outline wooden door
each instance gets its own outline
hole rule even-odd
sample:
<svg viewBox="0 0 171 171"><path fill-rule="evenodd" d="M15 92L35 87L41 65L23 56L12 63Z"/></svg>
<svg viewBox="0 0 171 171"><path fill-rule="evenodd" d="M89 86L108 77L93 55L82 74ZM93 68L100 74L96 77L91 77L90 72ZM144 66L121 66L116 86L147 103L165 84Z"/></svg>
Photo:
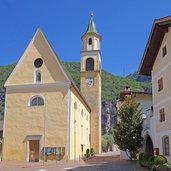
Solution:
<svg viewBox="0 0 171 171"><path fill-rule="evenodd" d="M38 162L39 160L39 140L30 140L29 143L29 161Z"/></svg>

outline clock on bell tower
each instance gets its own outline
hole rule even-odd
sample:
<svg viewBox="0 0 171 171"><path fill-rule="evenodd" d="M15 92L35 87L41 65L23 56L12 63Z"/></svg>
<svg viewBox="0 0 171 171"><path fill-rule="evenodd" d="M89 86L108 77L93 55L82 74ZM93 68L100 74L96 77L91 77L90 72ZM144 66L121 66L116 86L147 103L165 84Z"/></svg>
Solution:
<svg viewBox="0 0 171 171"><path fill-rule="evenodd" d="M80 89L86 100L89 104L92 110L91 119L91 132L90 139L91 147L94 148L96 154L101 152L101 59L100 46L101 36L97 33L95 25L93 18L93 16L91 16L86 32L82 37L82 41L83 45L81 53L81 61L80 82Z"/></svg>

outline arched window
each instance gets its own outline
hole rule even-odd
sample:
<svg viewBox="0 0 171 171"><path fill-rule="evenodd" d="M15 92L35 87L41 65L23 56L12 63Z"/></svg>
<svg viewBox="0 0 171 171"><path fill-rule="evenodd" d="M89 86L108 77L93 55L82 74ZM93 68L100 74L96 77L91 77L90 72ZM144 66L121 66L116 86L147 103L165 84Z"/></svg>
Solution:
<svg viewBox="0 0 171 171"><path fill-rule="evenodd" d="M92 38L89 38L89 42L88 40L89 45L92 45Z"/></svg>
<svg viewBox="0 0 171 171"><path fill-rule="evenodd" d="M81 116L83 116L84 112L83 113L83 108L81 111Z"/></svg>
<svg viewBox="0 0 171 171"><path fill-rule="evenodd" d="M88 122L88 114L86 117L86 118Z"/></svg>
<svg viewBox="0 0 171 171"><path fill-rule="evenodd" d="M162 139L162 140L163 154L169 156L170 155L169 142L169 137L168 136L164 136Z"/></svg>
<svg viewBox="0 0 171 171"><path fill-rule="evenodd" d="M38 96L34 97L30 100L30 106L43 106L44 104L44 99L42 97Z"/></svg>
<svg viewBox="0 0 171 171"><path fill-rule="evenodd" d="M86 61L86 71L89 71L94 70L94 59L90 58L89 57Z"/></svg>
<svg viewBox="0 0 171 171"><path fill-rule="evenodd" d="M84 141L84 136L83 133L84 135L83 130L83 125L81 125L81 143L85 142Z"/></svg>
<svg viewBox="0 0 171 171"><path fill-rule="evenodd" d="M39 70L37 70L35 74L35 81L36 83L40 83L41 81L41 71Z"/></svg>
<svg viewBox="0 0 171 171"><path fill-rule="evenodd" d="M95 49L98 49L98 43L97 39L95 39L94 44Z"/></svg>
<svg viewBox="0 0 171 171"><path fill-rule="evenodd" d="M74 109L77 110L77 102L75 102L74 105Z"/></svg>

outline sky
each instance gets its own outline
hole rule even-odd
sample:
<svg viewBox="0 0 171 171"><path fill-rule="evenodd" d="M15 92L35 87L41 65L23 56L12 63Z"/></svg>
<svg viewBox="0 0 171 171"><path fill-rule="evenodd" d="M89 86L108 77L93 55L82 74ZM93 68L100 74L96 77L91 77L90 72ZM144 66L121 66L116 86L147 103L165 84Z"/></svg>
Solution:
<svg viewBox="0 0 171 171"><path fill-rule="evenodd" d="M38 28L41 28L61 60L68 62L80 62L80 52L82 49L82 45L81 36L85 33L90 18L90 12L94 13L94 19L98 33L102 36L101 48L102 62L103 69L115 75L122 76L126 76L137 71L154 21L156 19L171 15L171 0L92 0L0 0L0 66L16 63L22 55L27 46Z"/></svg>

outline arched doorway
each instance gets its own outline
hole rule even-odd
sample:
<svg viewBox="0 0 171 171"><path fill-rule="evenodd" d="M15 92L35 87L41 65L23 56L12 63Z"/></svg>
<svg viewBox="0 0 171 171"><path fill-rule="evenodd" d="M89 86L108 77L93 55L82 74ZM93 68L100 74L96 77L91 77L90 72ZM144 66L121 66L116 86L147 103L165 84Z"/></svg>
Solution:
<svg viewBox="0 0 171 171"><path fill-rule="evenodd" d="M150 136L148 135L146 139L145 150L145 152L149 152L153 154L154 153L153 150L153 143Z"/></svg>

